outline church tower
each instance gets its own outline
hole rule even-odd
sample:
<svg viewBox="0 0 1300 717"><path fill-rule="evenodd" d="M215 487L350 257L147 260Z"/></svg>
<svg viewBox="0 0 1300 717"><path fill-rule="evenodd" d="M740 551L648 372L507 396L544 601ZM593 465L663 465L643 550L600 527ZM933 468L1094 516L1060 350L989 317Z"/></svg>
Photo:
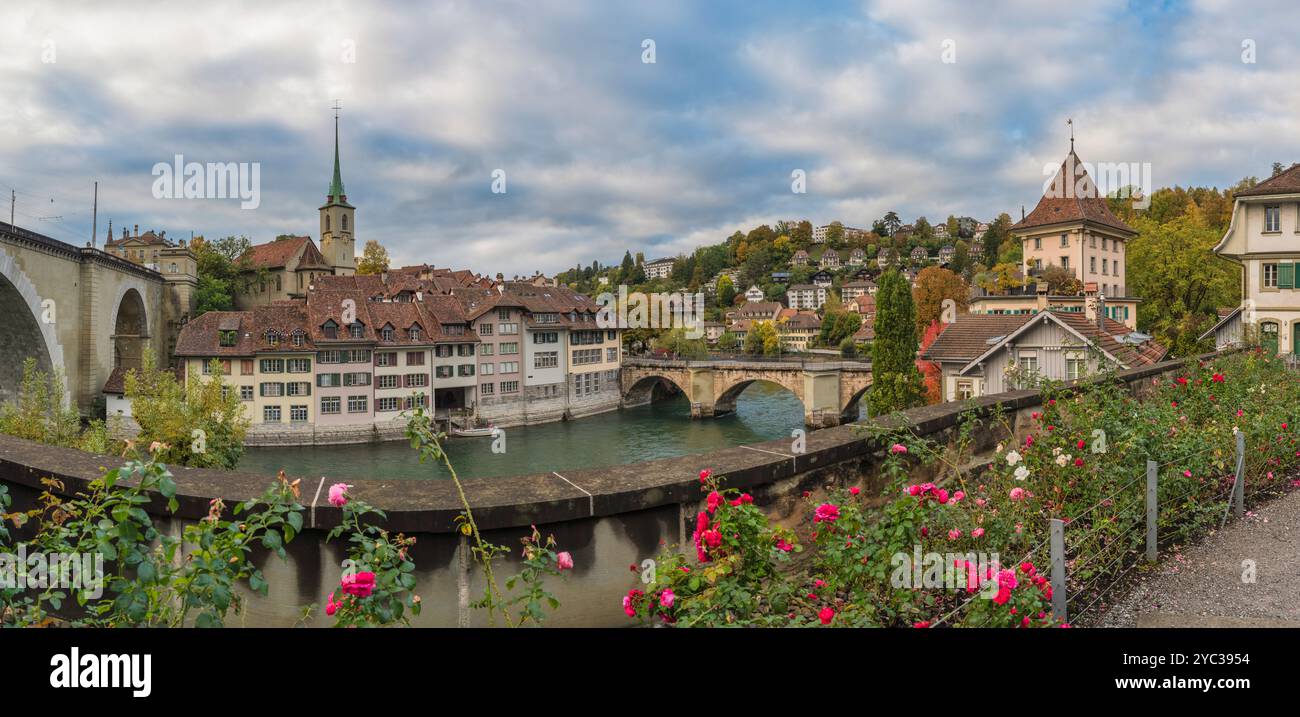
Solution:
<svg viewBox="0 0 1300 717"><path fill-rule="evenodd" d="M356 267L354 230L354 207L348 203L341 177L338 143L339 124L336 104L335 127L335 147L333 176L326 203L319 208L320 216L320 249L327 262L332 266L334 275L354 275Z"/></svg>

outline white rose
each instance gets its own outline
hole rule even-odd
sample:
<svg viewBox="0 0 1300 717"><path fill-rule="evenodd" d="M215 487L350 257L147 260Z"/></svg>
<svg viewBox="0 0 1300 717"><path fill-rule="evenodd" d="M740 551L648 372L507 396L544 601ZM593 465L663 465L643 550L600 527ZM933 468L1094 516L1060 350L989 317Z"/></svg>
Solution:
<svg viewBox="0 0 1300 717"><path fill-rule="evenodd" d="M1014 475L1016 479L1022 481L1026 479L1029 474L1028 468L1022 465L1015 470Z"/></svg>
<svg viewBox="0 0 1300 717"><path fill-rule="evenodd" d="M1016 451L1012 450L1006 455L1006 459L1008 464L1013 466L1020 462L1022 458L1020 454Z"/></svg>
<svg viewBox="0 0 1300 717"><path fill-rule="evenodd" d="M1068 458L1064 455L1058 455L1055 460L1055 462L1058 466L1063 467L1066 465Z"/></svg>

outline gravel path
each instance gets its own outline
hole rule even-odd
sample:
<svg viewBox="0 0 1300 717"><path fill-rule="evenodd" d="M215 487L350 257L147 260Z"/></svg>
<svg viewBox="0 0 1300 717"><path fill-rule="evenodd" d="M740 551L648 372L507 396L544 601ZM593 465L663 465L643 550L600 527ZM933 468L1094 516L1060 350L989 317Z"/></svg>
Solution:
<svg viewBox="0 0 1300 717"><path fill-rule="evenodd" d="M1230 520L1228 525L1195 545L1179 550L1168 549L1156 568L1142 576L1135 587L1103 616L1098 625L1105 627L1300 627L1300 491L1293 490L1283 497L1264 502L1239 521ZM1254 582L1243 577L1249 564L1244 561L1254 561Z"/></svg>

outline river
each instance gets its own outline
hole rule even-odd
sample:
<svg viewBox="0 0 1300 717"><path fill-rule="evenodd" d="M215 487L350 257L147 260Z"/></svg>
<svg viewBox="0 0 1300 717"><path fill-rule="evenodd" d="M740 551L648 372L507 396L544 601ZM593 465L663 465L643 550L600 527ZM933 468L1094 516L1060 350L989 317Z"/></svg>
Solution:
<svg viewBox="0 0 1300 717"><path fill-rule="evenodd" d="M492 438L451 438L444 445L460 477L493 477L641 462L666 457L703 453L726 447L790 436L793 429L803 427L803 406L793 394L776 386L756 381L738 397L734 414L713 419L691 420L688 401L681 395L642 406L575 420L505 429L505 453L492 452ZM406 441L324 446L249 448L238 469L272 475L281 468L291 475L391 479L444 479L448 475L441 465L420 464L416 453Z"/></svg>

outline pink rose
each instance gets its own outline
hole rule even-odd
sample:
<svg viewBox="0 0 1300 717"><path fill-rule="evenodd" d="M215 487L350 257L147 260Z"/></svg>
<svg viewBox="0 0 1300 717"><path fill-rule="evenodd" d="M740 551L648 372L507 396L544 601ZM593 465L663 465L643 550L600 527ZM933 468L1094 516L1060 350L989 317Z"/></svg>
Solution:
<svg viewBox="0 0 1300 717"><path fill-rule="evenodd" d="M664 608L671 608L675 601L675 595L671 589L664 589L659 598L660 605Z"/></svg>
<svg viewBox="0 0 1300 717"><path fill-rule="evenodd" d="M961 536L961 531L956 529L952 529L948 532L948 536L950 540L958 540Z"/></svg>
<svg viewBox="0 0 1300 717"><path fill-rule="evenodd" d="M818 523L823 522L833 522L837 520L839 516L839 508L833 504L826 503L817 507L814 516L814 522Z"/></svg>
<svg viewBox="0 0 1300 717"><path fill-rule="evenodd" d="M699 476L700 482L702 483L706 482L711 475L711 469L705 469L700 471Z"/></svg>
<svg viewBox="0 0 1300 717"><path fill-rule="evenodd" d="M984 535L985 531L983 528L977 528L972 531L972 536L976 538L980 538Z"/></svg>
<svg viewBox="0 0 1300 717"><path fill-rule="evenodd" d="M570 552L565 551L557 554L557 565L560 570L569 570L573 568L574 564L572 556Z"/></svg>
<svg viewBox="0 0 1300 717"><path fill-rule="evenodd" d="M1023 500L1025 493L1024 489L1019 487L1014 487L1009 493L1009 498L1013 501L1018 501Z"/></svg>
<svg viewBox="0 0 1300 717"><path fill-rule="evenodd" d="M373 591L375 580L375 573L368 571L364 571L353 574L344 575L341 580L341 586L345 593L356 597L363 598L370 596Z"/></svg>
<svg viewBox="0 0 1300 717"><path fill-rule="evenodd" d="M854 496L860 495L860 488L856 486L849 488L849 493Z"/></svg>
<svg viewBox="0 0 1300 717"><path fill-rule="evenodd" d="M827 607L822 608L818 615L820 620L823 625L827 625L831 623L836 613L831 607L827 606Z"/></svg>
<svg viewBox="0 0 1300 717"><path fill-rule="evenodd" d="M336 483L331 486L329 490L328 499L331 505L340 508L344 506L347 502L347 490L354 486L342 483Z"/></svg>
<svg viewBox="0 0 1300 717"><path fill-rule="evenodd" d="M900 443L896 443L890 449L892 453L897 454L905 454L909 452L906 446Z"/></svg>

